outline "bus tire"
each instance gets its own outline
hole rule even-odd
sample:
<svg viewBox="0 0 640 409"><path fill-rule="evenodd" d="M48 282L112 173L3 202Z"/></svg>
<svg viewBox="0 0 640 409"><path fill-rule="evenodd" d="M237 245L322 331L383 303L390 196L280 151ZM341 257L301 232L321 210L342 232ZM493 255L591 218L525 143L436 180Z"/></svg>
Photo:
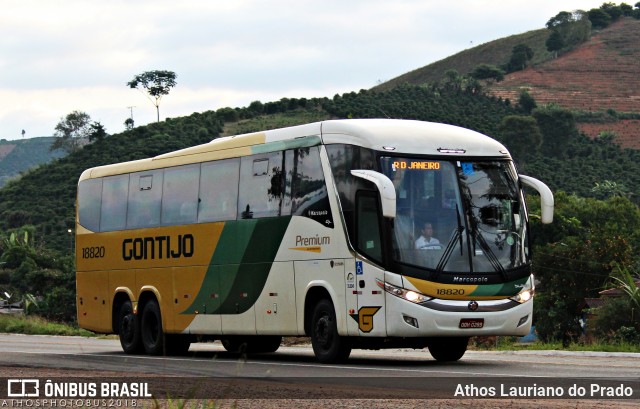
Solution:
<svg viewBox="0 0 640 409"><path fill-rule="evenodd" d="M233 353L246 353L249 343L246 337L232 336L225 338L221 339L221 342L226 351Z"/></svg>
<svg viewBox="0 0 640 409"><path fill-rule="evenodd" d="M133 311L132 303L128 300L121 305L118 314L118 333L121 346L124 352L128 354L137 354L143 351L143 348L141 339L139 317Z"/></svg>
<svg viewBox="0 0 640 409"><path fill-rule="evenodd" d="M435 338L431 339L428 345L429 351L433 358L440 362L450 362L459 361L465 353L468 345L469 337L443 337L441 338Z"/></svg>
<svg viewBox="0 0 640 409"><path fill-rule="evenodd" d="M141 337L145 352L149 355L162 355L164 351L164 335L162 326L161 313L158 303L154 300L151 300L146 303L142 312L141 321Z"/></svg>
<svg viewBox="0 0 640 409"><path fill-rule="evenodd" d="M334 307L331 301L326 299L321 299L316 305L313 311L311 326L311 340L314 353L318 361L322 363L334 363L341 362L347 359L351 352L351 346L347 339L339 335L337 329L336 317Z"/></svg>
<svg viewBox="0 0 640 409"><path fill-rule="evenodd" d="M190 335L180 334L165 334L164 337L165 351L165 355L174 356L186 355L190 347L191 343L191 339Z"/></svg>
<svg viewBox="0 0 640 409"><path fill-rule="evenodd" d="M248 352L257 353L271 353L276 352L279 348L281 344L282 340L282 336L258 336L251 339L248 346Z"/></svg>

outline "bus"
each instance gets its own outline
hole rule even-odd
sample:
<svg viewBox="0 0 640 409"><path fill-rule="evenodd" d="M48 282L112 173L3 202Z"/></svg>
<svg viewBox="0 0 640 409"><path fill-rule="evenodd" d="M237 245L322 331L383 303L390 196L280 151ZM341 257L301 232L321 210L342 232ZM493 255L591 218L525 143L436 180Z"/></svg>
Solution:
<svg viewBox="0 0 640 409"><path fill-rule="evenodd" d="M426 348L437 361L457 361L465 354L470 336L526 336L531 329L534 290L529 223L523 187L527 185L540 193L542 224L553 221L553 194L542 181L518 174L510 154L502 144L483 134L456 126L410 120L378 119L343 119L220 138L204 144L150 158L88 169L79 177L76 219L77 304L78 325L95 333L116 333L125 353L185 354L192 342L218 340L229 352L275 353L284 337L309 337L317 361L328 363L346 360L353 349Z"/></svg>

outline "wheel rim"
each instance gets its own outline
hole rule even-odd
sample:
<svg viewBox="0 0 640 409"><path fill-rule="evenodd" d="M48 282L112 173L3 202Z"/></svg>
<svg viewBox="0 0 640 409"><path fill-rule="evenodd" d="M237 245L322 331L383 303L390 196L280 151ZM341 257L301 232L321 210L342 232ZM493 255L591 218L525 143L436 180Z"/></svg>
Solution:
<svg viewBox="0 0 640 409"><path fill-rule="evenodd" d="M131 343L135 335L134 320L133 314L126 314L123 318L121 322L121 328L120 332L122 335L123 340L127 343Z"/></svg>
<svg viewBox="0 0 640 409"><path fill-rule="evenodd" d="M321 317L320 317L316 323L315 329L316 337L318 343L323 349L327 349L330 345L332 338L331 330L332 326L332 321L328 314L325 314Z"/></svg>

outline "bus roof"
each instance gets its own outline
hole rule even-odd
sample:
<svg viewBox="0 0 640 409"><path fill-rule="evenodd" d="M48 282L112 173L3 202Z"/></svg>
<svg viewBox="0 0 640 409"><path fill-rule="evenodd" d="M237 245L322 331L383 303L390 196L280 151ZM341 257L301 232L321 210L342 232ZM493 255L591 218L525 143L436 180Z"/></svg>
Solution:
<svg viewBox="0 0 640 409"><path fill-rule="evenodd" d="M253 133L217 138L208 143L195 146L145 159L97 167L87 170L81 175L80 180L179 165L248 155L257 153L323 144L351 144L380 151L399 153L431 155L450 155L466 157L510 157L508 151L502 144L487 136L471 130L451 125L413 120L379 119L345 119L341 120L330 120L302 125Z"/></svg>

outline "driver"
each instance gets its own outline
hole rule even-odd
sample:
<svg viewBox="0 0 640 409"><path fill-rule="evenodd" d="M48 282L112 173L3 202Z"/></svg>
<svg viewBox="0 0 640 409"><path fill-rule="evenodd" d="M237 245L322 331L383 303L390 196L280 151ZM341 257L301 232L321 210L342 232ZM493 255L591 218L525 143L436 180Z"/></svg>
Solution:
<svg viewBox="0 0 640 409"><path fill-rule="evenodd" d="M425 222L423 227L421 230L421 235L415 242L415 249L424 249L428 250L441 249L440 242L437 238L433 237L433 227L431 222Z"/></svg>

